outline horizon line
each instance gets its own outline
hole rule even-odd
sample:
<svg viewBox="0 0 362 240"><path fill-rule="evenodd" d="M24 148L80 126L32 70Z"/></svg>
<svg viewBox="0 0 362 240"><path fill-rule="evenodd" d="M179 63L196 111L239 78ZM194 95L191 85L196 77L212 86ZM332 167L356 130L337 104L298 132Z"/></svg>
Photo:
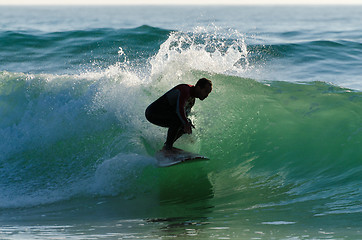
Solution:
<svg viewBox="0 0 362 240"><path fill-rule="evenodd" d="M0 1L0 6L297 6L353 6L357 6L362 5L362 3L333 3L301 3L303 2L297 3L130 3L132 4L126 3L69 3L25 3L27 4L19 3L1 3Z"/></svg>

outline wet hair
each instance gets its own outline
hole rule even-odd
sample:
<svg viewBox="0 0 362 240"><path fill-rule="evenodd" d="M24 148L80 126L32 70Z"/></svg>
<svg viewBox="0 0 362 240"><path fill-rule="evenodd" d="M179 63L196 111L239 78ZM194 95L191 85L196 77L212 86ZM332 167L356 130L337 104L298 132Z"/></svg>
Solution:
<svg viewBox="0 0 362 240"><path fill-rule="evenodd" d="M212 82L209 80L205 78L201 78L201 80L200 78L196 84L196 86L198 86L203 89L206 85L210 85L208 86L212 87Z"/></svg>

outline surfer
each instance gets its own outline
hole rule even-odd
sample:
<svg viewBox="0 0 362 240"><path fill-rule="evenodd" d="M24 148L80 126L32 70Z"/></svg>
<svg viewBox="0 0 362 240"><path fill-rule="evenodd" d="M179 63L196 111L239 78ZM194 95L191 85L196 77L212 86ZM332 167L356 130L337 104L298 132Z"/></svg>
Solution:
<svg viewBox="0 0 362 240"><path fill-rule="evenodd" d="M145 114L148 121L159 126L168 128L167 137L163 149L169 151L176 150L173 147L174 142L185 133L191 134L194 126L188 116L195 102L195 98L202 100L208 97L209 94L212 90L212 82L204 77L198 80L195 86L186 84L181 84L176 86L167 92L147 107Z"/></svg>

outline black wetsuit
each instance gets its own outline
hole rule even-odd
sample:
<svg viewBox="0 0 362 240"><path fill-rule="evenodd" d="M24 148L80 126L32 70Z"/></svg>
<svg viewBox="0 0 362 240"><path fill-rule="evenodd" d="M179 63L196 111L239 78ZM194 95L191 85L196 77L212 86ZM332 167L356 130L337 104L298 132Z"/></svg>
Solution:
<svg viewBox="0 0 362 240"><path fill-rule="evenodd" d="M187 117L190 113L191 109L195 102L195 98L191 96L191 91L192 85L180 84L170 90L154 102L147 107L145 114L147 120L156 125L169 128L166 143L165 142L166 147L170 148L173 144L181 135L185 133L183 129L186 123L190 121Z"/></svg>

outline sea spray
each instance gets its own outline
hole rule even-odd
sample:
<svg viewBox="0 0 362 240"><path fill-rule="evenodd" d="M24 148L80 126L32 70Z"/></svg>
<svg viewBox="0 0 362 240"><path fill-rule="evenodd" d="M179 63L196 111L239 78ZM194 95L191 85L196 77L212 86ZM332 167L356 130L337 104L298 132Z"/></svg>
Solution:
<svg viewBox="0 0 362 240"><path fill-rule="evenodd" d="M226 31L218 29L214 26L212 32L210 29L196 28L195 31L189 33L177 32L171 32L168 39L160 46L160 49L156 55L150 59L151 69L151 78L160 81L162 78L164 82L169 87L178 82L189 82L193 83L198 80L193 78L192 71L203 71L209 74L218 73L236 75L242 75L249 68L248 53L245 41L245 37L239 32L230 30Z"/></svg>

